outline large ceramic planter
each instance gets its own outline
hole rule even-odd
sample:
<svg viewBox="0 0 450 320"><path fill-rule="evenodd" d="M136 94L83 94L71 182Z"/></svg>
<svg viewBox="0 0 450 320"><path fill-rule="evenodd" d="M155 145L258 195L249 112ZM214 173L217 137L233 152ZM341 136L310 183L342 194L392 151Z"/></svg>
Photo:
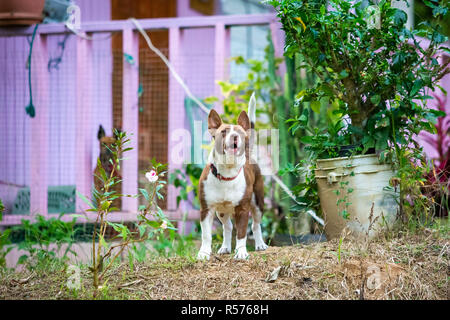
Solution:
<svg viewBox="0 0 450 320"><path fill-rule="evenodd" d="M41 22L43 18L43 11L45 0L2 0L0 3L0 26L18 26L29 25Z"/></svg>
<svg viewBox="0 0 450 320"><path fill-rule="evenodd" d="M328 239L339 238L345 226L357 238L367 237L372 238L378 234L387 227L392 226L399 209L398 202L398 194L388 188L390 179L394 176L391 166L387 164L380 164L377 155L365 155L318 160L315 172L322 211L325 219L325 232ZM344 219L342 214L345 209L348 214L348 218Z"/></svg>

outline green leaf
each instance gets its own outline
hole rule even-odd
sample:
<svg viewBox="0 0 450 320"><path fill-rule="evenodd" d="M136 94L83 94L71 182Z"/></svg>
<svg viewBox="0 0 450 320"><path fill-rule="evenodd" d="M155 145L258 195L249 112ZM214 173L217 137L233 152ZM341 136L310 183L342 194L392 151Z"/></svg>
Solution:
<svg viewBox="0 0 450 320"><path fill-rule="evenodd" d="M433 114L436 117L444 117L446 116L446 112L440 110L430 109L429 112Z"/></svg>
<svg viewBox="0 0 450 320"><path fill-rule="evenodd" d="M375 95L370 98L371 102L375 105L378 105L380 103L381 99L382 98L378 95Z"/></svg>
<svg viewBox="0 0 450 320"><path fill-rule="evenodd" d="M108 221L105 222L112 227L113 227L114 230L118 232L120 232L122 227L123 227L123 224L115 223Z"/></svg>
<svg viewBox="0 0 450 320"><path fill-rule="evenodd" d="M311 136L307 136L305 135L301 137L300 140L303 144L312 144L313 142L313 137Z"/></svg>
<svg viewBox="0 0 450 320"><path fill-rule="evenodd" d="M445 16L447 14L448 10L448 8L440 6L436 6L432 11L433 17L436 17L440 15Z"/></svg>
<svg viewBox="0 0 450 320"><path fill-rule="evenodd" d="M101 210L105 211L109 209L111 202L107 200L105 202L104 200L101 204Z"/></svg>
<svg viewBox="0 0 450 320"><path fill-rule="evenodd" d="M425 5L431 8L435 8L437 6L435 5L429 1L427 0L422 0Z"/></svg>
<svg viewBox="0 0 450 320"><path fill-rule="evenodd" d="M152 220L146 220L146 224L150 226L151 227L155 228L155 229L159 227L160 224L156 221Z"/></svg>
<svg viewBox="0 0 450 320"><path fill-rule="evenodd" d="M446 94L447 96L447 92L442 86L438 85L437 86L445 96Z"/></svg>
<svg viewBox="0 0 450 320"><path fill-rule="evenodd" d="M27 255L24 255L20 256L17 262L18 265L23 264L27 261L28 257Z"/></svg>
<svg viewBox="0 0 450 320"><path fill-rule="evenodd" d="M308 119L307 119L306 115L303 114L299 117L298 121L304 123L306 123Z"/></svg>
<svg viewBox="0 0 450 320"><path fill-rule="evenodd" d="M340 78L343 79L348 77L349 75L348 73L345 69L343 70L339 73Z"/></svg>
<svg viewBox="0 0 450 320"><path fill-rule="evenodd" d="M216 97L208 97L204 99L204 102L208 104L211 104L218 101L219 99Z"/></svg>
<svg viewBox="0 0 450 320"><path fill-rule="evenodd" d="M318 114L320 113L321 105L320 101L314 100L316 101L311 101L310 106L313 111Z"/></svg>
<svg viewBox="0 0 450 320"><path fill-rule="evenodd" d="M89 200L82 194L77 190L76 191L76 192L79 198L83 200L83 202L84 202L92 209L96 210L96 207L92 204L93 203Z"/></svg>
<svg viewBox="0 0 450 320"><path fill-rule="evenodd" d="M402 26L406 23L407 19L407 15L403 10L394 8L395 12L393 16L393 20L396 25L398 26Z"/></svg>
<svg viewBox="0 0 450 320"><path fill-rule="evenodd" d="M412 88L410 94L411 97L414 97L417 93L422 87L423 85L423 81L420 79L416 79L418 80L415 80Z"/></svg>
<svg viewBox="0 0 450 320"><path fill-rule="evenodd" d="M121 236L124 241L126 241L128 236L129 232L128 228L126 226L122 225L121 232Z"/></svg>
<svg viewBox="0 0 450 320"><path fill-rule="evenodd" d="M146 229L145 226L141 225L139 225L137 226L139 230L139 235L141 239L145 233Z"/></svg>
<svg viewBox="0 0 450 320"><path fill-rule="evenodd" d="M387 140L380 139L376 141L376 146L374 147L378 150L384 150L386 149L388 145L387 144Z"/></svg>
<svg viewBox="0 0 450 320"><path fill-rule="evenodd" d="M139 191L143 194L144 198L148 201L150 201L150 198L148 193L146 189L140 188L139 187Z"/></svg>

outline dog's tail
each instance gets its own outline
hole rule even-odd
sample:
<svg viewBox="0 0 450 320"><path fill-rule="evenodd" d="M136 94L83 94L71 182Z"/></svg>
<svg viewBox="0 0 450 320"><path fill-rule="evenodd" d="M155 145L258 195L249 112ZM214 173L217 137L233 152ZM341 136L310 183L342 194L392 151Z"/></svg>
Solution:
<svg viewBox="0 0 450 320"><path fill-rule="evenodd" d="M253 129L255 128L256 116L256 103L255 92L253 92L250 99L248 107L248 114L250 121L251 125L251 129Z"/></svg>
<svg viewBox="0 0 450 320"><path fill-rule="evenodd" d="M253 92L250 99L248 107L248 115L250 122L250 128L251 128L249 137L248 152L250 163L256 164L257 162L257 158L255 145L255 133L256 111L256 103L255 92Z"/></svg>

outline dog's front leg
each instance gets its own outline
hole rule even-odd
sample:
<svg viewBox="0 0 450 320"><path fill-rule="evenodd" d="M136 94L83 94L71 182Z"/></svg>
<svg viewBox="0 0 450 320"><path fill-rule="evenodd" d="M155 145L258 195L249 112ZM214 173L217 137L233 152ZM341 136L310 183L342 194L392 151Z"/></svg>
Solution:
<svg viewBox="0 0 450 320"><path fill-rule="evenodd" d="M247 233L248 221L249 216L247 211L241 210L236 213L235 220L237 232L236 239L236 250L235 248L236 253L234 259L242 260L247 259L249 255L246 248Z"/></svg>
<svg viewBox="0 0 450 320"><path fill-rule="evenodd" d="M196 259L203 260L209 260L211 252L212 238L212 228L214 217L214 213L210 211L206 210L201 212L201 222L202 240L202 244L199 252Z"/></svg>
<svg viewBox="0 0 450 320"><path fill-rule="evenodd" d="M223 227L223 242L221 247L218 251L219 254L226 254L231 253L231 247L232 233L233 225L231 221L230 216L229 214L217 213L217 216L221 222Z"/></svg>

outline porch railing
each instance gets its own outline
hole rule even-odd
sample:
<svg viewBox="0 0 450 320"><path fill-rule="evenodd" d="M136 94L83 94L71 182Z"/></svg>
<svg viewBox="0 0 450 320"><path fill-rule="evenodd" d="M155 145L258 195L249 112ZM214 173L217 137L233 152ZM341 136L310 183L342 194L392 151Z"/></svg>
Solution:
<svg viewBox="0 0 450 320"><path fill-rule="evenodd" d="M267 25L270 27L276 54L282 56L281 39L277 39L279 25L274 14L263 14L259 15L246 15L145 19L138 20L143 29L150 31L155 30L169 30L169 61L176 61L181 54L183 33L186 29L199 28L215 28L214 80L224 79L227 74L226 59L230 54L230 27L241 26ZM32 63L33 73L39 74L39 81L33 91L33 98L38 111L31 122L30 197L30 215L4 215L0 225L20 224L21 219L33 219L33 212L48 216L47 189L47 180L49 157L48 127L49 113L48 103L49 99L49 76L46 63ZM90 109L94 106L91 79L82 72L89 69L93 62L93 51L92 42L82 37L77 37L76 46L77 71L75 75L76 79L76 98L77 116L75 120L77 129L76 156L76 190L85 195L91 194L92 176L91 158L86 150L92 147L89 125ZM137 68L132 68L129 63L124 63L122 82L122 129L134 137L138 137L139 117L138 108L132 108L138 99L139 73ZM127 19L101 22L89 22L81 24L80 32L85 35L96 33L105 33L121 31L123 35L123 52L135 57L136 63L139 56L139 37L133 23ZM170 138L170 134L174 129L184 127L185 120L183 90L170 73L169 77L168 130L168 152L169 170L181 169L181 164L170 163L170 152L174 145ZM133 150L129 152L122 166L122 193L127 194L138 194L138 142L133 138L132 143ZM33 46L33 55L48 61L47 38L50 35L71 33L63 24L49 24L39 26ZM135 220L138 208L138 199L125 197L122 200L122 211L113 213L108 217L112 221ZM181 219L182 213L176 206L176 189L169 185L167 197L167 215L173 219ZM0 28L0 37L28 36L33 33L33 27L27 28ZM87 209L85 204L77 197L75 210L79 213ZM199 214L194 210L190 210L186 219L197 219ZM95 220L95 213L86 213L88 220ZM220 89L216 84L215 95L220 96ZM72 215L66 214L62 218L69 221Z"/></svg>

